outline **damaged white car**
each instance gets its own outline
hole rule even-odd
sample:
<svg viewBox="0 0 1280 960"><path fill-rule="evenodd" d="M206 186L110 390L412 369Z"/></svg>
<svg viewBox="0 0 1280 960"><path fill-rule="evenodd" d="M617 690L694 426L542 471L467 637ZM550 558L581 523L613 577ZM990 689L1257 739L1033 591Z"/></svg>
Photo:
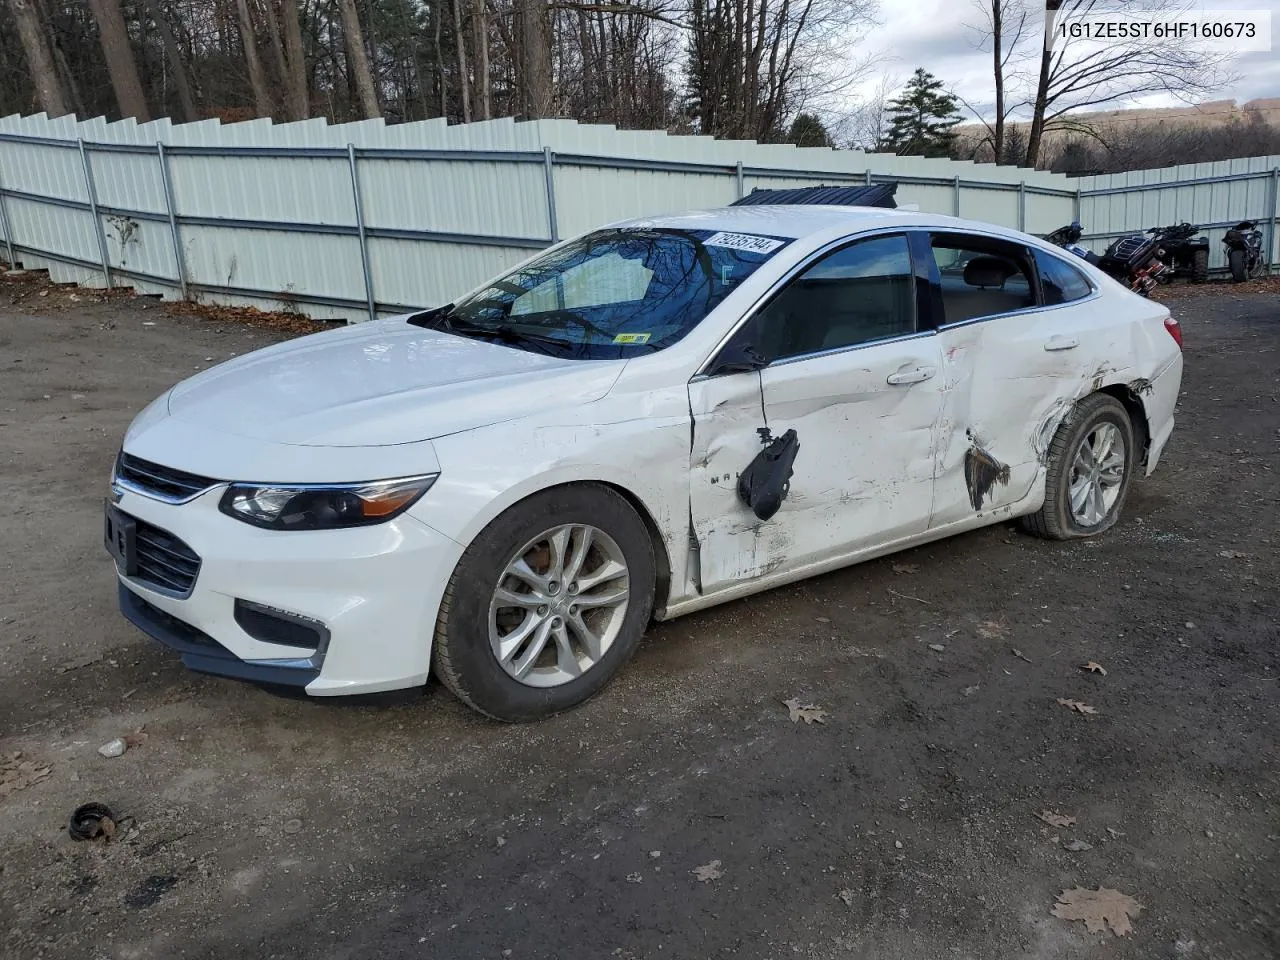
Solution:
<svg viewBox="0 0 1280 960"><path fill-rule="evenodd" d="M466 703L500 720L533 720L576 705L600 690L630 657L651 618L664 619L1010 517L1052 539L1095 536L1115 524L1131 481L1153 471L1171 434L1182 369L1179 328L1164 307L1135 296L1078 258L1022 233L973 222L880 208L748 206L621 223L557 245L447 307L306 337L230 361L180 383L141 413L127 432L114 472L105 525L124 615L198 670L330 696L420 686L432 671Z"/></svg>

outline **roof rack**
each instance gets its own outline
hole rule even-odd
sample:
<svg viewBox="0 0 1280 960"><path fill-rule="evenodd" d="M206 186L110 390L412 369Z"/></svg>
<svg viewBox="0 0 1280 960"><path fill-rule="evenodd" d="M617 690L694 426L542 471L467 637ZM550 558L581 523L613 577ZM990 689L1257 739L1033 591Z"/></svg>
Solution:
<svg viewBox="0 0 1280 960"><path fill-rule="evenodd" d="M774 204L833 205L896 208L894 197L898 184L893 182L866 186L849 187L841 186L823 186L772 190L756 188L749 194L735 201L731 206Z"/></svg>

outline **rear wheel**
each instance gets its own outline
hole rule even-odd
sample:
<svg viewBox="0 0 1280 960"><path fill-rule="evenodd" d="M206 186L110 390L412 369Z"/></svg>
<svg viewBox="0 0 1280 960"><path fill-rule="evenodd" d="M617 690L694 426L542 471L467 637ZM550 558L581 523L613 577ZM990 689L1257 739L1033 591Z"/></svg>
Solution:
<svg viewBox="0 0 1280 960"><path fill-rule="evenodd" d="M1247 260L1245 251L1238 249L1231 249L1228 254L1228 262L1231 278L1236 282L1244 282L1247 278Z"/></svg>
<svg viewBox="0 0 1280 960"><path fill-rule="evenodd" d="M1198 249L1193 252L1191 275L1191 280L1195 283L1204 283L1208 278L1208 271L1209 255L1208 250Z"/></svg>
<svg viewBox="0 0 1280 960"><path fill-rule="evenodd" d="M1097 393L1078 402L1073 415L1059 427L1050 447L1047 468L1045 503L1037 513L1023 518L1022 525L1030 532L1049 539L1069 539L1089 537L1102 533L1114 526L1121 512L1139 457L1132 423L1123 405L1107 394Z"/></svg>
<svg viewBox="0 0 1280 960"><path fill-rule="evenodd" d="M436 627L433 660L437 675L464 703L496 719L515 722L540 719L578 705L602 689L634 651L651 615L655 582L653 546L643 520L623 497L602 485L584 484L554 488L535 495L507 510L486 527L465 552L448 585Z"/></svg>

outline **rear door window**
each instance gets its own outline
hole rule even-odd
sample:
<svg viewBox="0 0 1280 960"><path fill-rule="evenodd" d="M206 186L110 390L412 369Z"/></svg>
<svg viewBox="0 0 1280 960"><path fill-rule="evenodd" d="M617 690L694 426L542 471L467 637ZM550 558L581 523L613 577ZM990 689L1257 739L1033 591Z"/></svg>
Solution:
<svg viewBox="0 0 1280 960"><path fill-rule="evenodd" d="M954 234L932 234L931 241L933 256L939 275L944 312L943 324L952 324L1034 308L1036 304L1030 261L1026 249L1010 242L985 237Z"/></svg>
<svg viewBox="0 0 1280 960"><path fill-rule="evenodd" d="M1080 270L1062 259L1046 252L1036 249L1034 252L1044 304L1053 305L1067 303L1084 298L1092 292L1092 287Z"/></svg>

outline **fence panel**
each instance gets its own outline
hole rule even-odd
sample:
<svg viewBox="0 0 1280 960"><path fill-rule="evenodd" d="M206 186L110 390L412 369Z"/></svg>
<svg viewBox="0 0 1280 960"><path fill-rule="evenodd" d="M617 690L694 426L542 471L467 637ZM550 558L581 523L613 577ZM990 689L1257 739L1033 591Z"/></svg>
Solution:
<svg viewBox="0 0 1280 960"><path fill-rule="evenodd" d="M224 125L213 119L189 124L87 121L39 116L0 118L0 230L23 265L48 268L55 280L92 284L125 283L169 297L302 310L316 317L354 321L451 299L557 239L572 236L614 220L725 205L754 189L897 181L899 204L1044 234L1078 216L1096 250L1121 234L1186 219L1209 227L1215 267L1224 261L1218 241L1226 226L1241 219L1262 219L1275 261L1278 156L1074 180L1041 171L966 162L629 131L553 119L519 123L508 118L451 126L439 119L387 127L380 119L332 126L322 119L283 124L260 120Z"/></svg>

